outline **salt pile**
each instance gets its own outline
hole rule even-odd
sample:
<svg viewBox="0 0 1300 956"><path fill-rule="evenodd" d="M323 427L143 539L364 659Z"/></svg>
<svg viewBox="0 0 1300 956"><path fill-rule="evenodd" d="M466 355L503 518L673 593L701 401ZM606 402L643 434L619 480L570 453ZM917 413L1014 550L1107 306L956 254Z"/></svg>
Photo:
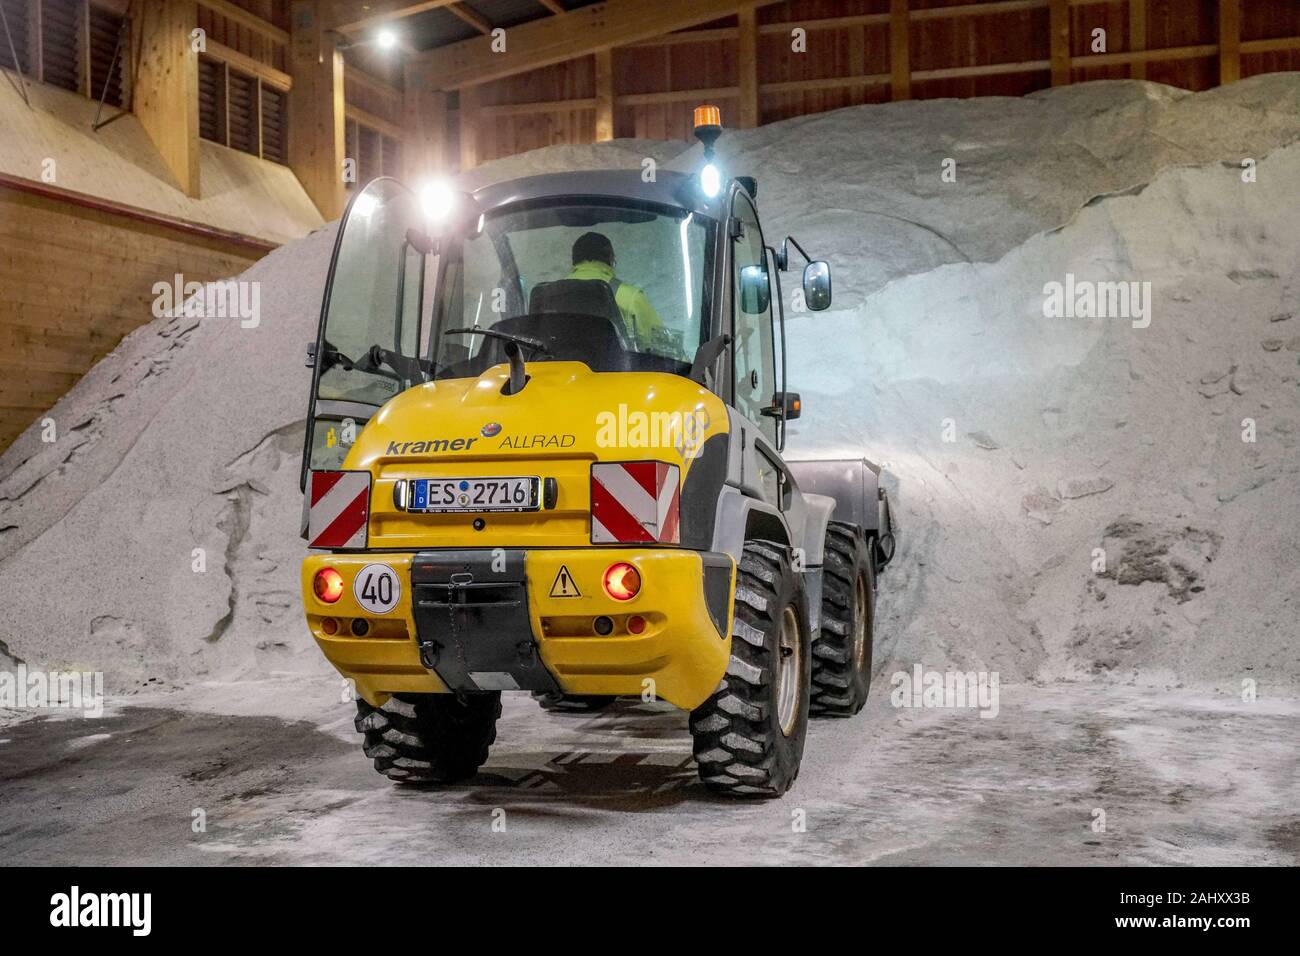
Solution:
<svg viewBox="0 0 1300 956"><path fill-rule="evenodd" d="M790 319L791 385L804 393L807 415L792 432L792 452L863 447L889 463L904 525L903 549L882 582L878 654L898 664L985 666L1008 678L1095 675L1138 681L1238 681L1244 677L1296 684L1300 514L1297 474L1300 224L1298 220L1300 77L1283 73L1196 95L1146 83L1112 82L1067 87L1020 99L933 101L852 108L729 135L722 156L734 173L757 172L769 242L789 231L835 266L836 309ZM262 322L252 330L230 320L157 319L131 335L51 410L59 441L44 445L34 425L0 459L0 653L50 665L104 668L110 689L323 668L299 617L298 463L308 377L302 361L314 327L334 229L328 227L267 257L241 278L262 281ZM561 168L639 167L644 157L688 169L697 153L681 144L622 142L592 147L555 147L474 170L472 183ZM1044 286L1072 275L1084 281L1151 282L1150 325L1119 319L1044 318ZM1257 160L1257 183L1241 182L1242 159ZM956 158L957 183L940 180L943 159ZM1254 419L1255 442L1242 442L1243 419Z"/></svg>

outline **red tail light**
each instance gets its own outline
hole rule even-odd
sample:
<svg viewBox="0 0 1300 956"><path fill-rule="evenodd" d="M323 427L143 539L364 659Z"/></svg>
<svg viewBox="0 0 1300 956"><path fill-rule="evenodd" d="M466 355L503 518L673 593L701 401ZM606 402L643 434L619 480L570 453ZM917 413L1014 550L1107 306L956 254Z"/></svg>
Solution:
<svg viewBox="0 0 1300 956"><path fill-rule="evenodd" d="M344 592L344 583L342 575L335 569L327 567L319 570L313 578L313 589L317 598L326 603L332 604L338 601Z"/></svg>
<svg viewBox="0 0 1300 956"><path fill-rule="evenodd" d="M606 593L615 600L624 601L632 599L639 592L641 585L641 576L635 567L625 562L618 562L608 567L604 573L603 584Z"/></svg>

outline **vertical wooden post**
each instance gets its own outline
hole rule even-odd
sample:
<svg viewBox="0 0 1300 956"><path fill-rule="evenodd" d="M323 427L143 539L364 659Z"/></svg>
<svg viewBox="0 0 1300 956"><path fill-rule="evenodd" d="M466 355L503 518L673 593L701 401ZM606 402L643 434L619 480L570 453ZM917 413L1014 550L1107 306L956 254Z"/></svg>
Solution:
<svg viewBox="0 0 1300 956"><path fill-rule="evenodd" d="M599 142L612 140L615 134L614 125L614 87L613 54L611 48L605 48L596 51L594 55L596 110L595 131L595 140Z"/></svg>
<svg viewBox="0 0 1300 956"><path fill-rule="evenodd" d="M756 128L759 124L759 91L757 54L758 36L756 7L746 6L739 10L738 52L739 128Z"/></svg>
<svg viewBox="0 0 1300 956"><path fill-rule="evenodd" d="M1069 0L1050 0L1049 17L1051 85L1056 86L1069 84L1071 72L1070 51L1070 13Z"/></svg>
<svg viewBox="0 0 1300 956"><path fill-rule="evenodd" d="M80 56L78 84L81 95L90 98L97 98L97 92L93 86L91 47L90 16L90 5L89 0L81 0L77 18L78 44Z"/></svg>
<svg viewBox="0 0 1300 956"><path fill-rule="evenodd" d="M1147 47L1146 36L1146 0L1129 0L1129 49L1133 52L1145 51ZM1145 80L1147 76L1146 62L1133 62L1130 66L1130 78Z"/></svg>
<svg viewBox="0 0 1300 956"><path fill-rule="evenodd" d="M403 114L407 135L402 148L404 177L411 186L431 175L448 172L447 141L447 93L434 88L423 68L408 61L404 73Z"/></svg>
<svg viewBox="0 0 1300 956"><path fill-rule="evenodd" d="M343 61L333 36L325 31L318 4L298 1L291 5L291 36L289 64L293 82L289 97L288 157L290 166L324 218L329 221L341 215L345 205L345 188L343 180L344 142L344 94Z"/></svg>
<svg viewBox="0 0 1300 956"><path fill-rule="evenodd" d="M43 33L43 17L41 0L28 0L28 51L29 55L28 74L29 78L39 81L43 81L43 46L41 40Z"/></svg>
<svg viewBox="0 0 1300 956"><path fill-rule="evenodd" d="M849 72L852 77L860 77L866 75L866 32L864 27L855 26L849 28ZM865 102L865 88L856 85L850 89L850 102L856 104Z"/></svg>
<svg viewBox="0 0 1300 956"><path fill-rule="evenodd" d="M190 34L197 22L197 4L192 0L135 0L131 8L138 49L133 59L136 65L133 111L159 152L164 164L173 176L179 189L192 198L200 196L198 92L198 56L191 44Z"/></svg>
<svg viewBox="0 0 1300 956"><path fill-rule="evenodd" d="M1239 80L1241 75L1240 62L1240 42L1241 0L1219 0L1219 84L1227 84Z"/></svg>
<svg viewBox="0 0 1300 956"><path fill-rule="evenodd" d="M477 86L467 86L460 89L459 128L460 150L460 170L463 174L478 165L478 126L480 117L478 108L479 90Z"/></svg>
<svg viewBox="0 0 1300 956"><path fill-rule="evenodd" d="M890 11L890 46L891 100L910 100L910 52L908 0L891 0Z"/></svg>

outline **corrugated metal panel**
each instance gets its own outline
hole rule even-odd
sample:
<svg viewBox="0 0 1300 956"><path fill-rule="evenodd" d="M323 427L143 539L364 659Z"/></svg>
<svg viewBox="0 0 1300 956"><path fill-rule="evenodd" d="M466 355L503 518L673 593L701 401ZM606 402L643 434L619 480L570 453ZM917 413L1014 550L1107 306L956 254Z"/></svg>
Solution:
<svg viewBox="0 0 1300 956"><path fill-rule="evenodd" d="M30 59L28 46L29 38L27 0L0 0L0 4L10 36L4 36L4 30L0 28L0 67L14 69L15 65L14 58L11 54L10 39L19 64L24 73L30 75Z"/></svg>
<svg viewBox="0 0 1300 956"><path fill-rule="evenodd" d="M264 85L262 89L262 154L265 159L282 164L287 164L287 96L279 91Z"/></svg>
<svg viewBox="0 0 1300 956"><path fill-rule="evenodd" d="M126 22L125 18L92 5L89 9L89 30L91 75L90 96L98 100L103 94L106 103L120 108L124 106L124 68L129 55L129 43L124 29Z"/></svg>
<svg viewBox="0 0 1300 956"><path fill-rule="evenodd" d="M224 64L205 56L200 56L198 76L199 108L199 120L200 136L205 139L222 144L226 144L225 98L225 87Z"/></svg>

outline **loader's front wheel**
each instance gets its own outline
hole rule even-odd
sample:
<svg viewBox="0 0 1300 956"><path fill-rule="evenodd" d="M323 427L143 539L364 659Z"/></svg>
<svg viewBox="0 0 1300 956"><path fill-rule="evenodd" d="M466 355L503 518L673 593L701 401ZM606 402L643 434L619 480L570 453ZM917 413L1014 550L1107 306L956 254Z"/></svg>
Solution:
<svg viewBox="0 0 1300 956"><path fill-rule="evenodd" d="M824 554L820 637L813 645L811 710L814 715L852 716L862 709L869 693L873 661L875 577L868 546L859 528L840 522L830 522L827 531Z"/></svg>
<svg viewBox="0 0 1300 956"><path fill-rule="evenodd" d="M500 691L459 696L448 694L415 695L411 694L393 695L378 709L362 699L357 700L358 714L354 726L364 737L363 750L373 761L376 770L393 780L408 783L448 783L471 777L487 759L489 748L496 738L495 724L501 713Z"/></svg>
<svg viewBox="0 0 1300 956"><path fill-rule="evenodd" d="M711 697L691 714L690 723L699 775L708 788L736 795L779 796L789 789L798 775L807 729L811 661L807 606L800 579L784 546L771 542L747 541L737 573L730 660L724 677Z"/></svg>

